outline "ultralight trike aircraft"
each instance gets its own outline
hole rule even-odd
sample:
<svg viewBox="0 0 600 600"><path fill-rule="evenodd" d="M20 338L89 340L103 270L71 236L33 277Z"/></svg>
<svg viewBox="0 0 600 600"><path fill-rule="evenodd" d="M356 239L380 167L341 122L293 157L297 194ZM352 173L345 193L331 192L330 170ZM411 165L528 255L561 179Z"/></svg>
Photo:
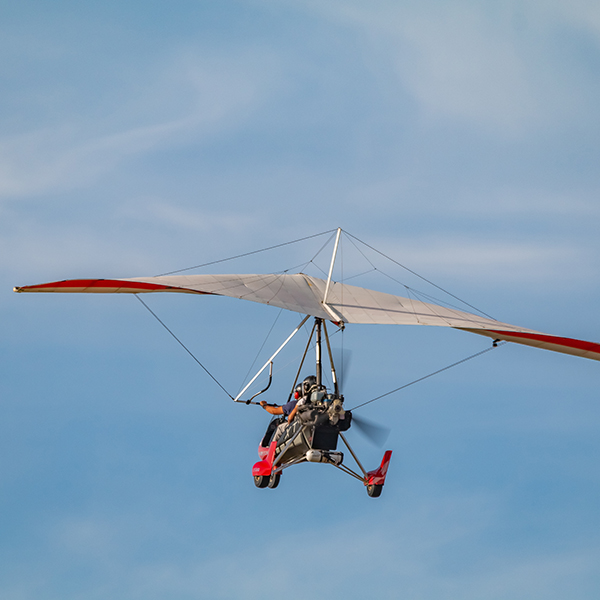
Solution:
<svg viewBox="0 0 600 600"><path fill-rule="evenodd" d="M342 230L337 228L327 280L301 273L201 275L170 275L121 279L74 279L13 288L17 292L122 293L174 292L228 296L270 305L305 315L296 328L236 397L229 395L235 402L260 405L275 415L259 445L259 460L252 469L255 485L260 488L274 488L278 486L282 472L293 465L305 462L328 463L362 482L370 497L379 497L384 485L392 452L386 451L378 468L366 471L344 434L354 424L361 427L361 420L344 408L344 397L341 393L326 325L327 320L342 330L349 323L445 326L492 338L494 348L500 342L513 342L600 361L600 344L545 334L448 307L332 281L332 276ZM313 326L287 402L279 407L256 401L257 396L267 391L271 384L274 359L312 316ZM316 355L315 374L298 382L313 336ZM241 399L249 388L268 367L269 381L267 387L246 400ZM323 382L323 340L326 348L331 370L332 389L327 389ZM340 439L354 460L356 468L349 467L337 445Z"/></svg>

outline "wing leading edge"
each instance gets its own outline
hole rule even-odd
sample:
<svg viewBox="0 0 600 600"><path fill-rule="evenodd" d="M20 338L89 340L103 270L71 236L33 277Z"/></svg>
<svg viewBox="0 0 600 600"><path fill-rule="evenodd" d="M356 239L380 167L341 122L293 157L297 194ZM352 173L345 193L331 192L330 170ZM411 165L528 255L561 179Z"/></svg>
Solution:
<svg viewBox="0 0 600 600"><path fill-rule="evenodd" d="M75 279L13 288L15 292L76 293L131 293L170 292L225 296L257 302L300 313L332 320L332 311L346 323L419 325L450 327L498 339L596 360L600 360L600 344L544 334L536 331L504 323L455 309L336 282L331 283L326 307L322 302L326 285L326 280L302 274L233 274L229 275L183 275L117 279Z"/></svg>

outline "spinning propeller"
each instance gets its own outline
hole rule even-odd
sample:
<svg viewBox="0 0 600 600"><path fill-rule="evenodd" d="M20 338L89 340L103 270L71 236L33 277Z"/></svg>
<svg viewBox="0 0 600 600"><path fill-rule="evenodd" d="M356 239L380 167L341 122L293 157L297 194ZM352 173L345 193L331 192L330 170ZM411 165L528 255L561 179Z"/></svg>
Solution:
<svg viewBox="0 0 600 600"><path fill-rule="evenodd" d="M383 446L389 435L391 429L375 423L362 417L358 417L354 412L352 415L352 423L357 426L358 430L371 442L379 447Z"/></svg>
<svg viewBox="0 0 600 600"><path fill-rule="evenodd" d="M353 413L352 416L352 423L355 424L358 430L363 435L372 443L380 447L384 444L388 437L391 429L368 420ZM352 363L352 352L346 349L335 347L331 349L336 368L336 372L338 376L338 383L340 394L344 394L344 385L350 372L350 367Z"/></svg>

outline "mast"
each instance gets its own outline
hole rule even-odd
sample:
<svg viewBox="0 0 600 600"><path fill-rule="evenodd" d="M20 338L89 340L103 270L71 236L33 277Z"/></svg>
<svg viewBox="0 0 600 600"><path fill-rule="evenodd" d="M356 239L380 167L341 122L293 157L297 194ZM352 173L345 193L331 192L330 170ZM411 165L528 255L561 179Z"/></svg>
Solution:
<svg viewBox="0 0 600 600"><path fill-rule="evenodd" d="M315 317L316 341L316 372L317 386L321 386L322 382L322 374L321 351L321 331L322 319L318 317Z"/></svg>
<svg viewBox="0 0 600 600"><path fill-rule="evenodd" d="M329 360L330 362L332 379L334 386L334 391L336 396L340 396L340 391L335 367L328 333L326 323L327 322L323 321L323 331L327 347Z"/></svg>

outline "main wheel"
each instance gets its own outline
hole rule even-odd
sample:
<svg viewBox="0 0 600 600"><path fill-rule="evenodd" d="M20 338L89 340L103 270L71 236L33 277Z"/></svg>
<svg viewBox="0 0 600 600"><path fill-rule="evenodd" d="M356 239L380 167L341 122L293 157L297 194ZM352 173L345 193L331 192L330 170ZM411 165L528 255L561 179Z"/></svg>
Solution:
<svg viewBox="0 0 600 600"><path fill-rule="evenodd" d="M254 482L256 487L261 488L266 488L269 484L270 477L266 476L254 476Z"/></svg>
<svg viewBox="0 0 600 600"><path fill-rule="evenodd" d="M382 491L383 485L373 484L375 485L367 485L367 492L370 497L378 497L381 495Z"/></svg>
<svg viewBox="0 0 600 600"><path fill-rule="evenodd" d="M268 487L273 489L277 487L278 486L280 481L281 473L276 473L278 474L272 474L269 479L268 483Z"/></svg>

